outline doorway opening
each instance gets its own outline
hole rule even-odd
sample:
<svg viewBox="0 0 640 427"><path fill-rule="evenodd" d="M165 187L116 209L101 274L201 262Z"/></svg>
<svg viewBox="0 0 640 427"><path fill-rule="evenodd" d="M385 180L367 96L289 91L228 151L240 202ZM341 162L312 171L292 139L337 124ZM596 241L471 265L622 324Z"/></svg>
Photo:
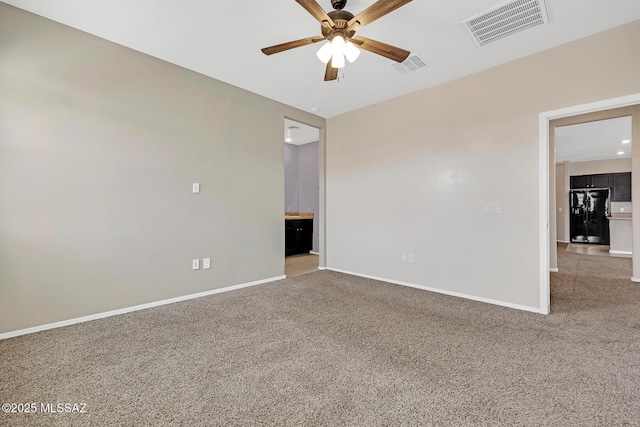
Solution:
<svg viewBox="0 0 640 427"><path fill-rule="evenodd" d="M320 249L320 192L319 151L320 129L286 118L284 122L285 196L285 275L290 277L318 270Z"/></svg>
<svg viewBox="0 0 640 427"><path fill-rule="evenodd" d="M558 271L557 258L557 230L556 183L556 152L554 128L558 126L590 122L626 116L632 116L632 135L630 145L638 144L640 140L640 93L632 95L540 113L539 117L540 189L540 228L540 312L546 314L550 312L550 272ZM640 157L638 153L638 146L631 150L636 154L632 155L632 180L637 182L640 177ZM640 282L640 255L637 250L632 256L633 273L630 279L635 282ZM640 184L632 187L632 204L640 213ZM640 236L640 223L631 219L633 237L638 241Z"/></svg>

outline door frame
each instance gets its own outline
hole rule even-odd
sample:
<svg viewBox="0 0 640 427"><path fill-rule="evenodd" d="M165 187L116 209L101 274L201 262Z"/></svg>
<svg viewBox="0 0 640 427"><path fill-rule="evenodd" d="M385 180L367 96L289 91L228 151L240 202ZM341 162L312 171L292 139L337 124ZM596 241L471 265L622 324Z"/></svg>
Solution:
<svg viewBox="0 0 640 427"><path fill-rule="evenodd" d="M287 119L318 129L319 133L318 148L318 170L319 192L319 207L318 218L313 219L318 221L319 246L318 248L319 256L318 263L319 261L318 269L322 270L326 269L326 120L324 126L320 126L303 119L294 114L285 114L282 120ZM283 259L284 257L284 247L283 249Z"/></svg>
<svg viewBox="0 0 640 427"><path fill-rule="evenodd" d="M614 98L539 113L539 189L540 201L539 221L540 291L540 312L547 315L550 311L550 271L557 271L556 232L555 183L555 147L553 139L550 135L550 122L558 119L640 104L640 93ZM638 151L640 147L639 135L634 135L632 142L632 165L640 158ZM640 188L632 186L636 197L632 197L640 207ZM635 265L640 264L640 257L634 250L633 260ZM636 232L638 221L633 220L634 237L640 233ZM640 124L632 123L633 129L637 129ZM640 277L640 273L635 274L635 268L633 277ZM549 187L553 185L553 191Z"/></svg>

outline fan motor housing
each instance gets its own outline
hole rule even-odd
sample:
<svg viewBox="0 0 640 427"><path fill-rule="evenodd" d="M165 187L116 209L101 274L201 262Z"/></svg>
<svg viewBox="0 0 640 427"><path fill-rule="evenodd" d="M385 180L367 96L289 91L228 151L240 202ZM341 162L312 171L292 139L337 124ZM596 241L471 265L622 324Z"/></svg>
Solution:
<svg viewBox="0 0 640 427"><path fill-rule="evenodd" d="M335 10L328 13L328 16L335 22L335 27L332 29L322 26L321 30L324 37L328 37L337 30L339 31L347 27L348 22L355 16L353 14L347 11L343 10ZM350 38L356 32L351 30L348 35Z"/></svg>
<svg viewBox="0 0 640 427"><path fill-rule="evenodd" d="M347 0L331 0L332 7L337 10L341 10L346 6Z"/></svg>

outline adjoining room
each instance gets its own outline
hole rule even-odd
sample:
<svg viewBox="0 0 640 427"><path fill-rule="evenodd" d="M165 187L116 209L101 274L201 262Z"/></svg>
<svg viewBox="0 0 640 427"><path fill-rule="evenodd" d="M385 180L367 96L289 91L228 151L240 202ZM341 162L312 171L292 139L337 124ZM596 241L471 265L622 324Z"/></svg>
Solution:
<svg viewBox="0 0 640 427"><path fill-rule="evenodd" d="M320 133L318 129L289 119L285 119L285 146L284 150L285 176L285 275L289 277L318 270L319 263L320 186L319 177L319 143Z"/></svg>
<svg viewBox="0 0 640 427"><path fill-rule="evenodd" d="M555 127L557 234L558 242L566 243L566 249L577 253L609 255L632 258L632 193L631 189L632 175L632 117L627 115L621 117L590 121Z"/></svg>

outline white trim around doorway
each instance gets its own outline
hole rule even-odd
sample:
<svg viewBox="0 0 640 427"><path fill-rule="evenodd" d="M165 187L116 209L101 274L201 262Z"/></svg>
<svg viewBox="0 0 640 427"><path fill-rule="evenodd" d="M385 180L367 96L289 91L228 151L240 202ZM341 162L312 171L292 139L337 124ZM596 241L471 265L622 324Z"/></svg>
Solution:
<svg viewBox="0 0 640 427"><path fill-rule="evenodd" d="M549 122L556 119L634 105L640 104L640 93L595 102L539 113L539 188L540 198L539 202L540 210L539 232L540 240L540 254L539 267L540 275L540 312L546 314L550 313L550 281L549 272L550 268L549 203L549 164L550 160L549 145Z"/></svg>

